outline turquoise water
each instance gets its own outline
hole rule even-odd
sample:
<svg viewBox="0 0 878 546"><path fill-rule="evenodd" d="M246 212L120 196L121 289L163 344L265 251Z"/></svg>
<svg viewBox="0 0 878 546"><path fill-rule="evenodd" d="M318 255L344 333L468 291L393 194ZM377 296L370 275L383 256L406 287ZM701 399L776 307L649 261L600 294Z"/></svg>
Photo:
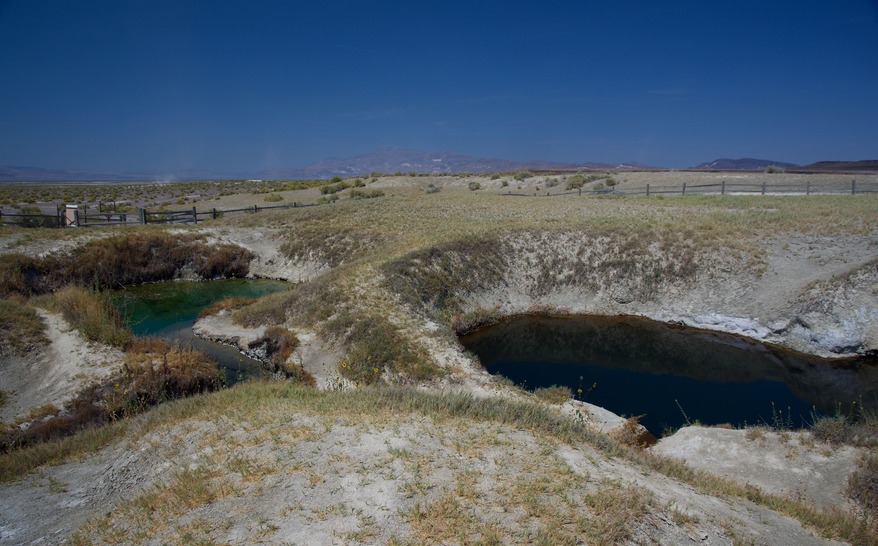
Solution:
<svg viewBox="0 0 878 546"><path fill-rule="evenodd" d="M261 279L227 279L207 282L174 281L134 286L112 292L111 298L136 335L159 337L204 351L211 355L225 372L227 382L231 384L243 378L259 375L262 370L261 363L239 353L235 348L204 340L192 334L192 327L199 313L207 306L222 299L235 296L256 298L283 290L289 286L287 282Z"/></svg>
<svg viewBox="0 0 878 546"><path fill-rule="evenodd" d="M503 375L528 389L558 385L568 386L575 394L581 387L583 400L625 416L643 415L641 422L655 435L697 420L705 424L774 425L777 420L794 427L807 426L816 414L833 414L839 405L848 409L855 400L873 410L878 409L878 366L875 359L859 359L837 362L796 354L729 335L677 327L632 317L579 317L573 318L521 317L479 330L460 339L464 347L476 354L489 372Z"/></svg>

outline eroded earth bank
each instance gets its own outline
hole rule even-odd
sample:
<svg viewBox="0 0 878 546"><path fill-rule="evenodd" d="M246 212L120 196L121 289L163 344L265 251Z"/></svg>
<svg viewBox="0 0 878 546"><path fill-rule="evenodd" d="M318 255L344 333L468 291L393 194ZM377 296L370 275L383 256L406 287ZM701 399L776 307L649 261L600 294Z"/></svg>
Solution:
<svg viewBox="0 0 878 546"><path fill-rule="evenodd" d="M873 540L875 519L851 491L851 476L866 476L862 461L874 456L874 432L863 428L854 442L806 431L685 427L651 447L643 447L644 431L634 422L577 400L543 400L490 376L459 344L454 334L518 314L633 315L736 334L802 352L836 358L878 352L878 249L874 199L782 198L702 200L513 199L448 188L437 196L424 194L417 180L413 187L371 202L352 202L181 229L200 244L248 257L247 275L290 280L291 289L251 302L228 302L197 322L196 333L262 356L281 380L252 382L166 404L121 422L94 446L5 479L0 502L0 539L5 543L53 542L364 543L591 543L816 544ZM57 367L59 334L53 334L33 355L4 356L4 373L40 375L21 363ZM198 263L179 266L167 278L224 276ZM27 412L26 385L4 409L6 421ZM80 342L112 368L113 349L98 342ZM54 332L62 316L41 308L40 314ZM52 249L49 243L16 249L32 256ZM45 392L34 388L30 408L45 403Z"/></svg>

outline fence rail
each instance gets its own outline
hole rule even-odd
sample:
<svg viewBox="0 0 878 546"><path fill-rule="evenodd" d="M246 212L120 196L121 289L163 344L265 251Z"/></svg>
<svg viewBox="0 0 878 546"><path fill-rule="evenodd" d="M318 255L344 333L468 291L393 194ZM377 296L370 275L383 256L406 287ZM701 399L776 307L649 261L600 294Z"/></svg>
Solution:
<svg viewBox="0 0 878 546"><path fill-rule="evenodd" d="M266 206L255 205L234 209L211 209L198 211L195 206L182 210L154 210L138 209L132 212L90 212L86 209L58 209L57 215L10 213L0 211L0 224L27 227L93 227L146 224L196 224L201 221L245 214L255 214L269 210L318 206L318 203L303 203L295 202L290 204ZM726 182L717 183L688 184L655 186L647 183L643 188L621 189L615 186L599 188L581 188L542 195L535 193L518 193L506 192L507 196L522 196L555 197L567 195L651 196L656 195L739 195L745 194L774 195L865 194L878 193L878 182L860 182L840 183L826 182L774 183Z"/></svg>
<svg viewBox="0 0 878 546"><path fill-rule="evenodd" d="M689 195L738 195L747 194L770 195L815 195L844 194L849 195L878 193L878 182L860 182L852 181L848 183L836 183L832 182L772 183L764 182L758 183L730 182L670 185L657 186L648 184L641 188L620 189L616 186L596 188L581 188L542 195L535 193L529 194L508 192L504 195L518 196L554 197L568 195L613 195L618 196Z"/></svg>
<svg viewBox="0 0 878 546"><path fill-rule="evenodd" d="M97 212L84 209L58 209L57 215L6 213L0 210L0 224L28 227L96 227L130 225L163 224L196 224L201 221L245 214L256 214L268 210L297 208L318 206L318 203L303 203L296 202L286 205L261 206L257 205L234 209L213 209L198 211L194 205L191 209L179 210L157 210L137 209L132 212Z"/></svg>
<svg viewBox="0 0 878 546"><path fill-rule="evenodd" d="M63 224L63 218L57 215L9 213L0 211L0 225L11 225L23 227L61 227Z"/></svg>

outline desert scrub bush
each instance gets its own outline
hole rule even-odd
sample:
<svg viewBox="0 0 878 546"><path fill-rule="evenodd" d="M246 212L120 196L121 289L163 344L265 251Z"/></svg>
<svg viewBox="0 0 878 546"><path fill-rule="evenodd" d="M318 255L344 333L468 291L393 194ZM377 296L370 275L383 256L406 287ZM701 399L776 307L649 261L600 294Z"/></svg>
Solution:
<svg viewBox="0 0 878 546"><path fill-rule="evenodd" d="M545 181L545 186L546 188L550 188L558 186L560 182L557 178L550 178Z"/></svg>
<svg viewBox="0 0 878 546"><path fill-rule="evenodd" d="M10 426L0 431L0 451L6 452L40 443L59 439L75 433L85 427L93 427L132 416L162 402L217 389L223 385L223 377L216 364L206 353L189 348L169 345L161 339L139 339L127 350L121 370L99 383L92 384L81 391L60 411L56 410L42 418L30 421L28 427Z"/></svg>
<svg viewBox="0 0 878 546"><path fill-rule="evenodd" d="M338 195L327 195L319 198L317 201L318 204L330 204L334 203L339 200L339 199Z"/></svg>
<svg viewBox="0 0 878 546"><path fill-rule="evenodd" d="M574 397L571 389L564 386L553 385L549 387L539 387L534 390L534 395L539 399L550 404L561 404Z"/></svg>
<svg viewBox="0 0 878 546"><path fill-rule="evenodd" d="M585 175L581 173L576 174L567 178L567 182L566 189L569 190L582 188L584 185L608 177L605 175L593 174Z"/></svg>
<svg viewBox="0 0 878 546"><path fill-rule="evenodd" d="M527 171L520 171L516 173L515 173L513 177L516 181L523 181L534 176L531 172Z"/></svg>
<svg viewBox="0 0 878 546"><path fill-rule="evenodd" d="M45 333L45 324L42 319L33 308L17 299L0 299L0 356L9 354L21 356L38 347L47 344L48 340Z"/></svg>
<svg viewBox="0 0 878 546"><path fill-rule="evenodd" d="M67 322L89 340L124 349L134 336L125 324L118 310L110 301L108 296L99 292L76 286L68 286L50 295L35 298L34 303L45 307L54 312L60 313Z"/></svg>
<svg viewBox="0 0 878 546"><path fill-rule="evenodd" d="M176 236L166 233L130 234L90 241L73 249L40 258L32 258L20 255L8 255L0 267L0 291L4 294L16 293L26 296L41 294L72 284L100 289L121 287L134 284L172 279L188 269L203 278L236 277L246 276L253 253L241 247L229 244L209 245L192 236Z"/></svg>
<svg viewBox="0 0 878 546"><path fill-rule="evenodd" d="M878 455L873 453L865 455L858 461L856 470L850 475L846 490L848 495L872 520L872 525L878 525L878 503Z"/></svg>
<svg viewBox="0 0 878 546"><path fill-rule="evenodd" d="M158 403L220 388L224 382L223 375L212 358L204 352L180 345L170 345L162 340L154 340L150 342L133 345L126 353L121 373L107 382L98 390L111 419L130 416Z"/></svg>
<svg viewBox="0 0 878 546"><path fill-rule="evenodd" d="M255 256L252 252L236 245L230 244L222 244L210 246L199 243L192 249L196 252L192 257L191 266L194 272L200 277L206 279L229 278L244 278L249 272L249 264Z"/></svg>
<svg viewBox="0 0 878 546"><path fill-rule="evenodd" d="M468 184L468 189L471 191L475 191L481 189L481 186L479 182L475 181L470 181Z"/></svg>
<svg viewBox="0 0 878 546"><path fill-rule="evenodd" d="M437 186L433 183L431 181L431 184L430 182L425 190L425 193L430 194L437 193L441 191L441 187Z"/></svg>
<svg viewBox="0 0 878 546"><path fill-rule="evenodd" d="M404 380L427 380L441 375L441 370L423 350L414 348L410 342L385 318L376 315L342 312L324 324L321 332L323 336L337 341L345 350L346 356L339 369L342 376L358 384L370 384L382 381L385 370Z"/></svg>
<svg viewBox="0 0 878 546"><path fill-rule="evenodd" d="M350 199L368 199L381 197L385 196L384 191L379 189L374 189L370 191L364 191L352 189L349 195Z"/></svg>
<svg viewBox="0 0 878 546"><path fill-rule="evenodd" d="M270 193L264 197L264 201L267 202L279 202L283 200L283 196L277 193Z"/></svg>
<svg viewBox="0 0 878 546"><path fill-rule="evenodd" d="M338 193L350 188L350 185L340 180L333 184L324 185L320 187L320 193L324 195L330 195Z"/></svg>
<svg viewBox="0 0 878 546"><path fill-rule="evenodd" d="M36 293L43 293L48 291L45 278L47 271L45 261L41 259L21 254L6 254L0 262L0 296L5 298L13 295L24 297Z"/></svg>
<svg viewBox="0 0 878 546"><path fill-rule="evenodd" d="M872 410L867 409L861 401L852 403L849 409L845 410L839 405L836 409L835 414L830 416L814 416L810 430L811 435L819 441L837 445L850 445L862 447L873 447L878 446L878 415Z"/></svg>

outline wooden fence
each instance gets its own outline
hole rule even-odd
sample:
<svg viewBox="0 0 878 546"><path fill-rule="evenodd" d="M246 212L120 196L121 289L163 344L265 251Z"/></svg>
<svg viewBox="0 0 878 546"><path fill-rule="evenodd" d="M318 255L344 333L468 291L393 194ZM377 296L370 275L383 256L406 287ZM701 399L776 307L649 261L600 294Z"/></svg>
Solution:
<svg viewBox="0 0 878 546"><path fill-rule="evenodd" d="M509 192L505 195L521 196L602 195L629 196L643 195L647 196L662 195L813 195L843 194L848 195L878 193L878 182L858 182L853 180L849 183L820 182L814 183L808 181L797 183L769 183L765 181L759 183L727 182L694 184L668 185L657 186L646 183L645 187L620 189L616 186L584 188L554 192L549 189L545 195L537 193L526 194Z"/></svg>
<svg viewBox="0 0 878 546"><path fill-rule="evenodd" d="M59 215L32 214L10 213L6 213L0 210L0 225L10 225L22 227L61 227L64 223L63 216Z"/></svg>
<svg viewBox="0 0 878 546"><path fill-rule="evenodd" d="M198 211L194 205L191 209L177 210L154 210L138 209L132 212L108 212L90 211L86 208L65 210L59 207L57 215L7 213L0 211L0 224L28 227L97 227L127 225L166 224L196 224L201 221L245 214L254 214L268 210L317 206L317 203L301 203L295 202L287 205L263 206L256 205L235 209L213 209Z"/></svg>

